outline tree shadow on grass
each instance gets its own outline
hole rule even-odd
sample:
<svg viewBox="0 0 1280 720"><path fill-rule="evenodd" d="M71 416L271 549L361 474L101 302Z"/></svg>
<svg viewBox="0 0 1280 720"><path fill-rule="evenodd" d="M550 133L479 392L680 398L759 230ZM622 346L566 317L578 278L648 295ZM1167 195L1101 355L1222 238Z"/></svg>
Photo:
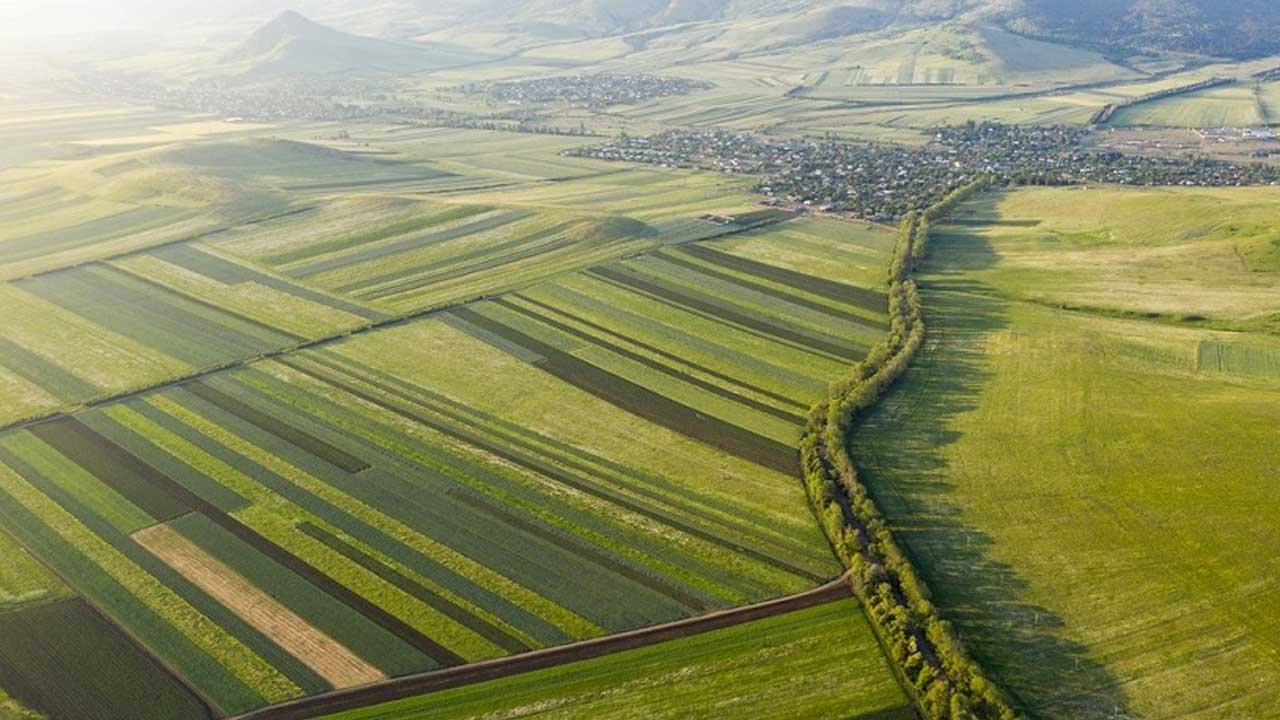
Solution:
<svg viewBox="0 0 1280 720"><path fill-rule="evenodd" d="M924 350L900 384L860 424L853 436L853 450L863 480L892 524L896 536L921 571L945 617L955 623L971 653L1024 711L1034 716L1075 719L1128 717L1128 699L1116 676L1088 656L1088 648L1062 636L1063 620L1054 611L1025 600L1029 587L1013 567L992 558L993 538L965 522L944 449L962 439L952 421L977 407L981 395L991 378L984 347L991 335L1008 329L1008 304L985 285L966 274L995 264L996 255L984 236L954 226L937 234L931 271L922 283L929 336ZM991 482L1011 482L994 476Z"/></svg>

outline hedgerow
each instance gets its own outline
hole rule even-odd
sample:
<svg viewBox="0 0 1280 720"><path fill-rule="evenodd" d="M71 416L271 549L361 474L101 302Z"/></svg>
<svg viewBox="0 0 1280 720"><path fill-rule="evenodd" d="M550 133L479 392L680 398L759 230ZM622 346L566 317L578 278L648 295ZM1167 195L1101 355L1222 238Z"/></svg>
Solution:
<svg viewBox="0 0 1280 720"><path fill-rule="evenodd" d="M831 386L828 398L811 409L801 443L801 455L807 490L818 517L838 556L850 570L850 580L902 680L907 683L921 712L930 720L1011 720L1018 717L1008 701L965 650L956 632L931 602L929 590L895 540L886 521L860 480L847 442L855 420L882 397L888 388L903 374L925 339L925 327L919 293L912 273L927 254L929 223L938 221L960 203L991 185L993 179L983 176L958 189L922 212L911 212L903 221L889 276L890 333L887 339L877 346L842 379Z"/></svg>

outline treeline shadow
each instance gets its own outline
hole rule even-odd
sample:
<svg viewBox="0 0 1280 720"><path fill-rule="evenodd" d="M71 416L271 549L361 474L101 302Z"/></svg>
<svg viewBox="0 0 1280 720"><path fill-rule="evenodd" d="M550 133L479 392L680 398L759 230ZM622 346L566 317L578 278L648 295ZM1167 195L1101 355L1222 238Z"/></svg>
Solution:
<svg viewBox="0 0 1280 720"><path fill-rule="evenodd" d="M1028 601L1028 585L1015 568L994 558L994 538L965 521L962 495L957 492L945 450L964 438L953 421L975 409L993 376L987 366L986 340L1009 328L1008 303L968 273L992 266L998 258L986 238L966 227L939 228L932 242L933 257L921 282L929 332L925 348L899 385L862 421L854 432L853 449L861 477L893 525L895 536L921 572L945 618L955 623L971 654L1024 712L1034 717L1081 719L1129 717L1127 694L1113 673L1090 657L1088 648L1063 636L1064 620L1051 609ZM990 477L991 483L1014 483L1016 478ZM1001 421L1019 422L1015 416Z"/></svg>

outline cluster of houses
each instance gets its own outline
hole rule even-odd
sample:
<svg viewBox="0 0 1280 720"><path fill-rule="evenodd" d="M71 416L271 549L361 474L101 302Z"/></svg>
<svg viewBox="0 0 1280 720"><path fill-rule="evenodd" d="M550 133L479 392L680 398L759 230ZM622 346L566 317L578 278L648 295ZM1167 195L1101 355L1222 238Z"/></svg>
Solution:
<svg viewBox="0 0 1280 720"><path fill-rule="evenodd" d="M759 189L773 205L808 208L878 222L894 222L913 209L927 206L981 174L992 174L1002 183L1053 185L1100 183L1153 186L1157 185L1222 186L1280 184L1280 167L1250 163L1234 164L1198 158L1168 159L1090 150L1083 145L1089 131L1078 127L1013 126L994 123L973 123L939 129L929 144L919 147L888 144L838 142L829 138L784 140L725 130L678 130L647 137L619 137L605 144L567 152L579 156L759 176Z"/></svg>
<svg viewBox="0 0 1280 720"><path fill-rule="evenodd" d="M500 82L470 83L454 89L459 93L486 95L498 101L518 105L542 105L559 104L594 109L600 109L620 105L634 105L658 98L687 94L713 88L712 84L690 79L642 74L621 74L599 73Z"/></svg>

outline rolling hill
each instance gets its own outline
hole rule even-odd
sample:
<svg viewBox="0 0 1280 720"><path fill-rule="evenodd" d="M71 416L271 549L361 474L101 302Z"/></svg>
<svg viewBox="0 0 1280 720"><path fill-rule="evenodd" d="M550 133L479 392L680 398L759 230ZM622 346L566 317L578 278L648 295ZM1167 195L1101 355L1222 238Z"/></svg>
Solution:
<svg viewBox="0 0 1280 720"><path fill-rule="evenodd" d="M254 80L303 75L328 75L347 73L367 75L408 73L463 65L480 57L475 51L437 43L429 44L369 37L342 32L312 21L294 11L286 11L258 29L222 59L220 69L227 73Z"/></svg>

